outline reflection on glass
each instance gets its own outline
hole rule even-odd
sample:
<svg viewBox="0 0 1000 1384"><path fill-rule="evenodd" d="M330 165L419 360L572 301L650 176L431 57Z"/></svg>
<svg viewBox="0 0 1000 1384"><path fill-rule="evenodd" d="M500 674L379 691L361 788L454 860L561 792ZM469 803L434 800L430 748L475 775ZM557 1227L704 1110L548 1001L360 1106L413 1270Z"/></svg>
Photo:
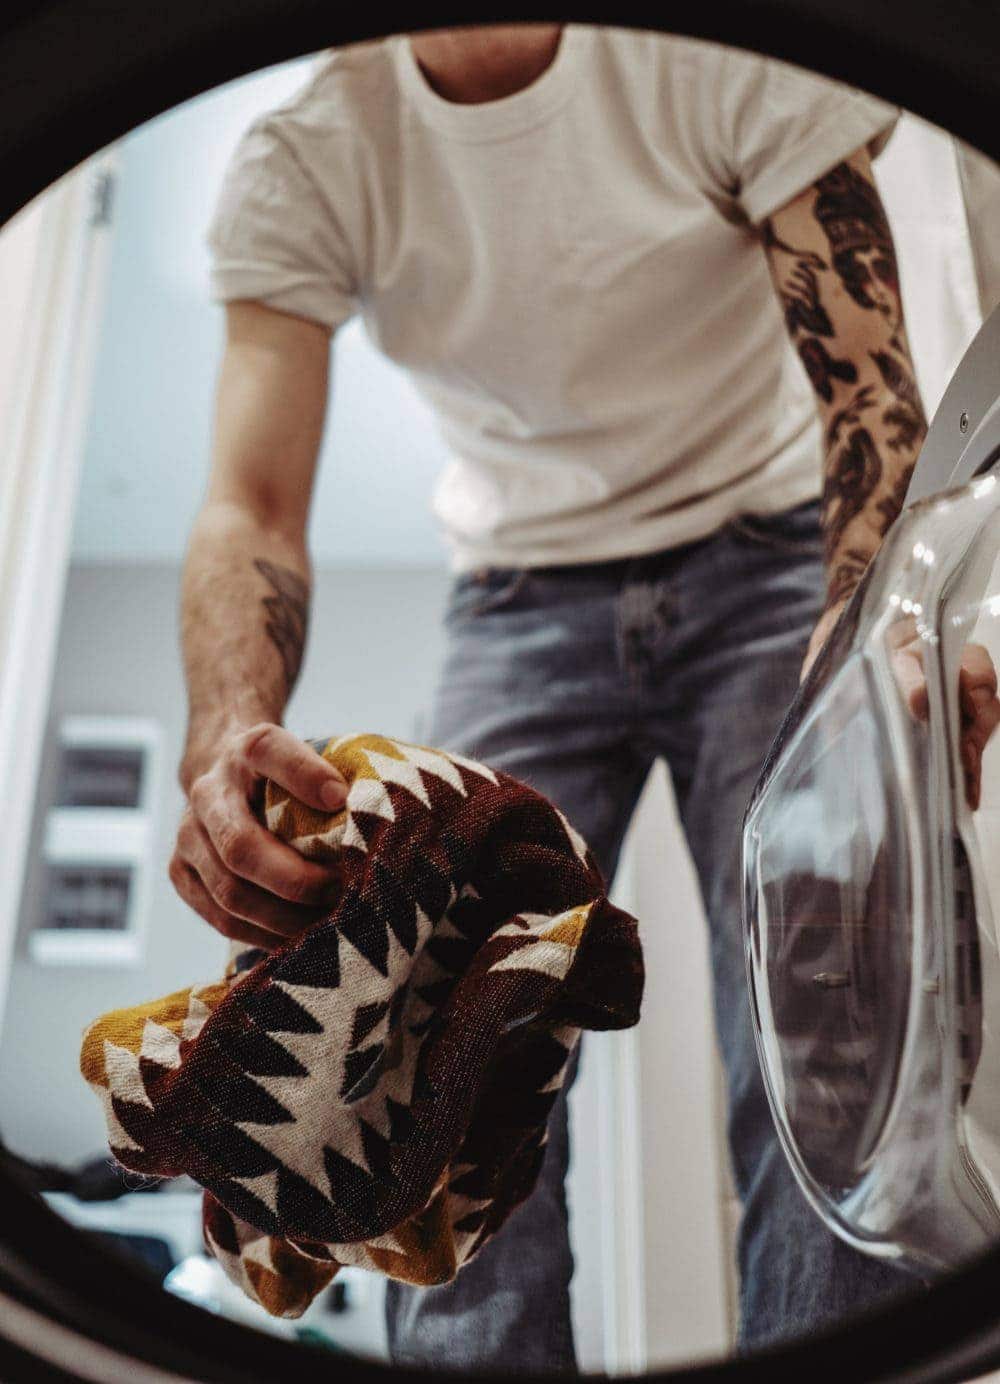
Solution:
<svg viewBox="0 0 1000 1384"><path fill-rule="evenodd" d="M841 672L820 715L805 728L800 745L767 798L757 829L762 843L756 861L758 920L767 976L765 1026L789 1126L812 1176L836 1193L852 1185L856 1169L868 1157L886 1117L900 1055L910 984L910 902L898 790L869 697L863 660L855 656Z"/></svg>
<svg viewBox="0 0 1000 1384"><path fill-rule="evenodd" d="M995 670L1000 664L1000 485L988 476L963 489L918 505L899 521L836 638L838 649L799 698L746 817L744 848L749 964L764 1072L785 1146L807 1195L833 1227L856 1245L927 1267L952 1266L1000 1234L1000 1035L1000 978L995 921L1000 914L1000 779L995 731L1000 715Z"/></svg>

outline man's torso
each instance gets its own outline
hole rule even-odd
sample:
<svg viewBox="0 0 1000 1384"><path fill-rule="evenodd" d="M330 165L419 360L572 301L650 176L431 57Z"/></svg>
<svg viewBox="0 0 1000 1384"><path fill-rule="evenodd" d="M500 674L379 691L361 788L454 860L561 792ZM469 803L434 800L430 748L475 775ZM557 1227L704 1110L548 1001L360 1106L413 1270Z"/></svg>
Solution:
<svg viewBox="0 0 1000 1384"><path fill-rule="evenodd" d="M332 234L314 253L335 262L344 289L337 317L359 311L375 344L407 370L438 416L449 459L434 499L459 567L589 561L677 545L701 537L741 510L789 507L819 492L819 428L806 378L789 345L762 251L742 199L740 152L779 138L781 113L766 110L775 86L774 66L690 41L568 25L552 65L530 86L513 96L477 105L448 103L429 87L404 36L335 54L301 93L262 124L275 133L331 216Z"/></svg>

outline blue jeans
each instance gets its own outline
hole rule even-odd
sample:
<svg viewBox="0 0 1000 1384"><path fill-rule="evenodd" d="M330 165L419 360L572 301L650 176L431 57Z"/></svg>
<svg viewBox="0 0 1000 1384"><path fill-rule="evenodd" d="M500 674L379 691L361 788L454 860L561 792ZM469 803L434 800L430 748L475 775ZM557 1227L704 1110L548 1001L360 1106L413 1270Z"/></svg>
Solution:
<svg viewBox="0 0 1000 1384"><path fill-rule="evenodd" d="M913 1284L892 1267L855 1252L826 1230L798 1190L778 1144L761 1080L752 1034L741 931L740 828L743 813L766 751L794 691L809 637L820 611L823 580L818 505L814 501L777 515L739 517L705 540L655 554L613 562L547 569L487 570L456 578L446 616L449 643L427 742L475 756L528 782L553 800L587 839L607 879L613 875L625 830L651 765L659 755L667 761L709 919L716 1025L728 1082L728 1131L735 1182L744 1207L738 1245L742 1350L815 1329ZM568 1294L572 1266L564 1186L569 1154L565 1091L553 1109L546 1157L538 1187L490 1244L447 1286L424 1290L388 1284L387 1317L390 1351L397 1363L569 1372L575 1368Z"/></svg>

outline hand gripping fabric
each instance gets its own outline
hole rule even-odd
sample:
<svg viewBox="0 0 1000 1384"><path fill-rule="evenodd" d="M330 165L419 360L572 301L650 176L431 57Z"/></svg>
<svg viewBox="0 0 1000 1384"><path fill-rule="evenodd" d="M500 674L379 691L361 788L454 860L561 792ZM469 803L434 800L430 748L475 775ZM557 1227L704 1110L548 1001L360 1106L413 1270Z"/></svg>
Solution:
<svg viewBox="0 0 1000 1384"><path fill-rule="evenodd" d="M555 807L529 787L470 759L373 735L309 742L346 777L346 807L332 815L314 811L268 781L264 800L265 824L302 854L338 870L343 892L329 917L270 952L232 943L224 978L100 1018L84 1032L80 1070L103 1102L112 1154L126 1169L167 1177L187 1174L204 1187L203 1225L206 1247L247 1294L274 1316L298 1317L343 1264L359 1265L414 1284L436 1284L451 1280L533 1189L545 1151L546 1121L581 1029L625 1028L637 1022L644 973L635 920L608 903L603 880L583 840Z"/></svg>

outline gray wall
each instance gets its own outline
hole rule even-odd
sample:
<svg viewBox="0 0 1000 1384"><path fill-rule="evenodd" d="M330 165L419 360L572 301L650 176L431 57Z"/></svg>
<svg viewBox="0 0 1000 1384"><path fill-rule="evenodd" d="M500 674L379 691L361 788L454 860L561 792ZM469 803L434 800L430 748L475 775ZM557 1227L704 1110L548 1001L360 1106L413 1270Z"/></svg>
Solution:
<svg viewBox="0 0 1000 1384"><path fill-rule="evenodd" d="M33 841L39 842L54 765L54 731L63 714L127 714L153 717L163 725L166 751L154 847L154 875L143 962L139 968L39 965L28 956L27 936L38 909L40 878L38 852L29 864L0 1053L0 1132L15 1152L73 1163L104 1150L105 1136L100 1105L78 1074L79 1034L92 1019L112 1008L139 1002L218 974L226 943L177 898L165 872L184 799L174 777L185 728L186 709L179 657L176 611L179 569L172 565L73 565L63 613L50 711L50 731L37 800ZM419 730L418 715L429 699L441 638L438 620L448 574L432 569L317 570L310 645L299 684L285 722L301 736L372 728L411 739Z"/></svg>

